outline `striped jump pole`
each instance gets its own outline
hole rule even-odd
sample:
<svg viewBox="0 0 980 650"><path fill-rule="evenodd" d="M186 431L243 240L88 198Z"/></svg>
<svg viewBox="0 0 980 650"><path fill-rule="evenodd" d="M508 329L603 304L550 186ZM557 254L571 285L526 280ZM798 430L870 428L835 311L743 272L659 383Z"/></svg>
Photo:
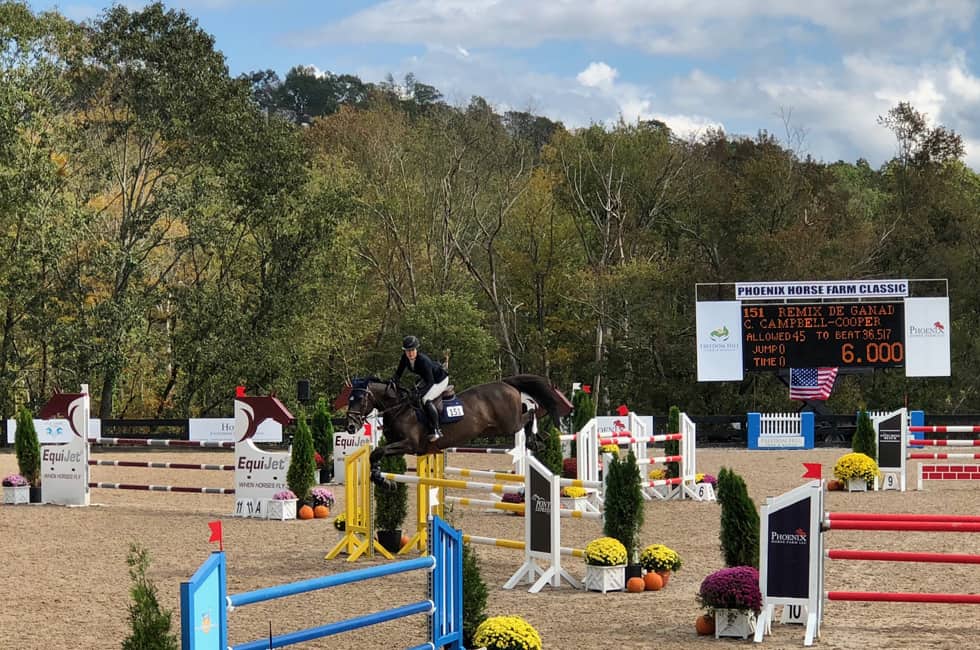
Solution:
<svg viewBox="0 0 980 650"><path fill-rule="evenodd" d="M970 440L942 439L913 439L908 440L908 446L937 446L960 447L975 447L980 446L980 439Z"/></svg>
<svg viewBox="0 0 980 650"><path fill-rule="evenodd" d="M466 543L488 545L519 550L525 550L527 544L522 541L485 537L468 535L464 534L462 539ZM560 551L562 555L573 556L585 559L585 553L584 549L580 549L567 547L560 547Z"/></svg>
<svg viewBox="0 0 980 650"><path fill-rule="evenodd" d="M113 437L109 438L96 438L89 441L93 444L112 446L131 446L164 447L205 448L235 448L236 443L229 441L205 441L183 440L159 439L131 438L124 438Z"/></svg>
<svg viewBox="0 0 980 650"><path fill-rule="evenodd" d="M826 520L824 524L824 530L848 530L926 532L980 532L980 522L893 520Z"/></svg>
<svg viewBox="0 0 980 650"><path fill-rule="evenodd" d="M189 487L165 485L152 485L130 484L103 482L89 482L88 486L92 488L145 491L158 492L165 492L186 493L235 495L237 491L233 488L201 487Z"/></svg>
<svg viewBox="0 0 980 650"><path fill-rule="evenodd" d="M980 516L976 515L932 514L890 513L833 512L829 512L825 517L831 521L862 521L923 522L947 522L970 523L980 523Z"/></svg>
<svg viewBox="0 0 980 650"><path fill-rule="evenodd" d="M928 603L957 604L980 604L980 594L925 593L891 592L861 592L839 591L827 591L826 598L833 601L877 602Z"/></svg>
<svg viewBox="0 0 980 650"><path fill-rule="evenodd" d="M970 554L955 554L928 552L911 552L833 549L826 551L826 558L836 560L884 561L899 562L935 563L968 564L980 564L980 555Z"/></svg>
<svg viewBox="0 0 980 650"><path fill-rule="evenodd" d="M914 433L980 433L980 425L948 425L926 426L913 426L908 427L909 432ZM923 442L920 440L916 440L916 443Z"/></svg>
<svg viewBox="0 0 980 650"><path fill-rule="evenodd" d="M980 459L980 453L909 453L906 458L913 460L948 460L959 459L964 460L971 459L975 460Z"/></svg>
<svg viewBox="0 0 980 650"><path fill-rule="evenodd" d="M393 482L418 485L426 485L447 488L483 490L499 494L513 493L520 494L523 488L516 485L507 485L500 483L494 483L476 482L452 479L436 478L389 473L381 473L382 477Z"/></svg>
<svg viewBox="0 0 980 650"><path fill-rule="evenodd" d="M88 464L92 466L138 467L143 468L166 469L199 470L230 471L235 471L235 465L212 464L198 464L171 462L124 461L120 460L98 459L89 459Z"/></svg>
<svg viewBox="0 0 980 650"><path fill-rule="evenodd" d="M453 503L465 506L480 506L492 509L525 514L526 510L525 504L515 503L508 503L489 500L449 496L444 498L447 503ZM572 510L563 508L559 510L559 517L571 518L590 519L597 519L601 520L603 517L602 513Z"/></svg>

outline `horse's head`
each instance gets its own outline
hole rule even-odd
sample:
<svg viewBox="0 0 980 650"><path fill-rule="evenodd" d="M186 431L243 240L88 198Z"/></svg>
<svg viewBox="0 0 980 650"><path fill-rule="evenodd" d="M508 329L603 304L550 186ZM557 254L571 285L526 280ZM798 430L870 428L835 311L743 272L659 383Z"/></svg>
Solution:
<svg viewBox="0 0 980 650"><path fill-rule="evenodd" d="M399 395L397 386L392 383L385 383L374 377L356 378L351 382L351 389L347 407L347 417L346 421L348 433L354 434L364 425L365 421L373 410L385 411L397 400Z"/></svg>

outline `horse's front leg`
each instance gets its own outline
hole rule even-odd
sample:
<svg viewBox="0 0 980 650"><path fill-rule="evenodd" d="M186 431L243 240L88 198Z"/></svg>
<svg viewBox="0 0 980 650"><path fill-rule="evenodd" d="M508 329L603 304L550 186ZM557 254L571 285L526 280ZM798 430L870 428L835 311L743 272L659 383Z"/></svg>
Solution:
<svg viewBox="0 0 980 650"><path fill-rule="evenodd" d="M371 481L385 490L392 491L397 488L397 483L388 479L383 477L380 467L380 463L381 459L387 456L402 455L411 450L411 446L406 440L402 440L378 447L372 451L370 456L371 470Z"/></svg>

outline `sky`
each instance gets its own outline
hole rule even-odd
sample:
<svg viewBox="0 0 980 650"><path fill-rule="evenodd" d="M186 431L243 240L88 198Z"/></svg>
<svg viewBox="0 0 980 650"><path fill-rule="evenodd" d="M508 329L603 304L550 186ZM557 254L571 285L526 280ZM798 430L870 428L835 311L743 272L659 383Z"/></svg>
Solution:
<svg viewBox="0 0 980 650"><path fill-rule="evenodd" d="M419 81L436 87L450 104L464 105L477 94L499 110L529 111L574 127L641 119L662 119L681 137L695 137L708 128L722 128L726 133L753 137L765 129L798 154L826 162L864 158L876 167L897 154L895 138L876 119L903 100L927 115L932 126L944 125L964 137L967 164L980 171L980 1L967 0L540 0L172 0L164 4L192 15L225 55L232 75L271 68L282 77L296 64L376 82L413 73ZM55 8L74 20L95 19L109 3L32 2L34 10ZM122 2L134 10L144 2Z"/></svg>

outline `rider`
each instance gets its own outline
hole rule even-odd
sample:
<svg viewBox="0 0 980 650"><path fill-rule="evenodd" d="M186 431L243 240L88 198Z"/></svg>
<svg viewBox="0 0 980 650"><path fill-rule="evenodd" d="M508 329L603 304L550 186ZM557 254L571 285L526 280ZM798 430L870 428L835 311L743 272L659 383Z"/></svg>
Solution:
<svg viewBox="0 0 980 650"><path fill-rule="evenodd" d="M434 362L426 355L419 351L420 342L417 337L410 335L404 338L402 347L403 353L393 379L395 383L399 382L404 371L409 370L420 378L420 386L418 391L421 396L422 407L429 421L431 432L429 440L434 442L442 436L439 421L439 414L433 401L448 387L449 381L448 374L442 365Z"/></svg>

